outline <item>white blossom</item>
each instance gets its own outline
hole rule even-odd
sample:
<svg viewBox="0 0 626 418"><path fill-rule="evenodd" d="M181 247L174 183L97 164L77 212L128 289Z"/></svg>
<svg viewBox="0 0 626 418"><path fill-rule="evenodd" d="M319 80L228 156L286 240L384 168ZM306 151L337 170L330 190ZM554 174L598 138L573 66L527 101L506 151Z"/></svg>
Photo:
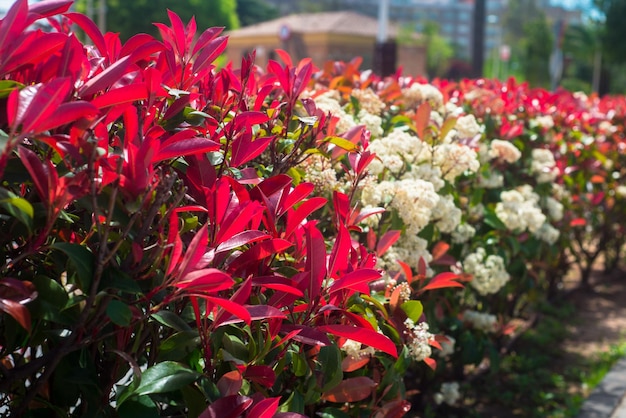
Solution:
<svg viewBox="0 0 626 418"><path fill-rule="evenodd" d="M495 255L487 255L484 248L478 248L476 251L466 256L463 262L463 267L464 271L473 275L470 285L482 296L496 293L510 280L510 276L506 270L502 257Z"/></svg>
<svg viewBox="0 0 626 418"><path fill-rule="evenodd" d="M463 320L469 323L473 328L487 332L495 332L497 325L497 318L493 315L476 311L470 310L466 310L463 315Z"/></svg>
<svg viewBox="0 0 626 418"><path fill-rule="evenodd" d="M434 396L434 399L437 404L445 403L451 406L455 405L461 398L461 395L459 391L459 387L460 387L458 382L450 382L446 383L442 383L439 393L438 391Z"/></svg>
<svg viewBox="0 0 626 418"><path fill-rule="evenodd" d="M468 242L472 238L474 237L476 231L474 227L467 223L462 223L456 227L456 228L452 233L452 242L456 244L460 244Z"/></svg>
<svg viewBox="0 0 626 418"><path fill-rule="evenodd" d="M532 160L530 169L531 173L535 175L539 183L553 182L559 173L554 157L551 151L547 149L538 148L532 150Z"/></svg>
<svg viewBox="0 0 626 418"><path fill-rule="evenodd" d="M407 333L409 338L407 345L411 357L416 361L421 361L429 357L432 353L432 349L429 343L434 339L434 335L427 331L430 329L427 323L423 322L416 324L409 318L407 318L404 323L407 329Z"/></svg>
<svg viewBox="0 0 626 418"><path fill-rule="evenodd" d="M469 115L462 116L457 119L455 127L457 134L459 138L472 138L481 133L481 126L477 122L473 114L467 114Z"/></svg>
<svg viewBox="0 0 626 418"><path fill-rule="evenodd" d="M498 158L503 160L509 163L513 163L519 160L522 154L520 150L516 147L511 142L497 139L495 139L490 143L489 152L489 156L492 158Z"/></svg>

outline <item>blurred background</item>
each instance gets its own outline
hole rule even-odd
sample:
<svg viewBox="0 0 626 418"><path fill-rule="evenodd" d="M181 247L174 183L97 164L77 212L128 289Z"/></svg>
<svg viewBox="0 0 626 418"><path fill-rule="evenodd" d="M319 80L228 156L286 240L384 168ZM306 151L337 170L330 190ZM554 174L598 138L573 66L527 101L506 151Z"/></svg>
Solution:
<svg viewBox="0 0 626 418"><path fill-rule="evenodd" d="M195 15L199 29L215 26L224 26L230 36L228 58L235 60L255 49L260 64L276 55L272 51L277 48L287 49L295 59L311 56L319 67L328 59L350 60L357 55L363 58L362 69L373 68L383 73L389 73L400 67L405 75L459 79L467 77L483 77L505 79L512 76L533 86L555 89L560 86L570 90L608 94L626 93L626 0L312 0L78 0L73 8L92 17L103 30L119 32L123 41L138 32L157 33L151 22L167 22L167 9L175 10L185 22ZM0 17L11 7L13 0L0 0Z"/></svg>

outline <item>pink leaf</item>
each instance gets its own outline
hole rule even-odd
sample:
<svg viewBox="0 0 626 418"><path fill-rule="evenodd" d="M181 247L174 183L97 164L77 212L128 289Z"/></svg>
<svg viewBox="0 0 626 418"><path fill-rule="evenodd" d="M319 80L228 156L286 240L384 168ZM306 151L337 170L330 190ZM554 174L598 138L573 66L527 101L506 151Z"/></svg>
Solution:
<svg viewBox="0 0 626 418"><path fill-rule="evenodd" d="M29 33L26 39L22 40L22 44L15 50L8 54L2 70L3 73L8 73L16 70L28 64L40 64L53 54L60 53L67 39L66 35L59 33L50 33L41 35L34 33Z"/></svg>
<svg viewBox="0 0 626 418"><path fill-rule="evenodd" d="M137 83L113 89L110 90L92 100L91 103L99 109L103 109L109 107L118 105L147 99L148 93L146 84L141 83Z"/></svg>
<svg viewBox="0 0 626 418"><path fill-rule="evenodd" d="M271 236L261 231L257 230L249 230L247 231L243 231L233 236L229 239L221 243L216 249L216 253L224 252L229 251L236 248L259 241L271 238Z"/></svg>
<svg viewBox="0 0 626 418"><path fill-rule="evenodd" d="M121 79L126 72L131 62L129 56L120 59L91 79L85 83L79 91L79 95L82 97L87 97L100 91L105 90Z"/></svg>
<svg viewBox="0 0 626 418"><path fill-rule="evenodd" d="M200 74L210 68L210 66L215 60L225 49L227 45L227 37L219 37L212 40L202 48L200 53L195 60L193 64L193 73Z"/></svg>
<svg viewBox="0 0 626 418"><path fill-rule="evenodd" d="M251 317L248 311L241 305L237 303L231 301L227 299L205 295L196 295L214 304L219 306L228 312L234 315L242 320L249 325L251 321Z"/></svg>
<svg viewBox="0 0 626 418"><path fill-rule="evenodd" d="M179 288L194 292L215 292L231 288L235 281L227 274L215 268L206 268L188 273L179 281L173 285Z"/></svg>
<svg viewBox="0 0 626 418"><path fill-rule="evenodd" d="M286 212L295 205L303 200L312 193L314 189L314 185L311 183L300 183L284 198L278 210L278 216L279 216Z"/></svg>
<svg viewBox="0 0 626 418"><path fill-rule="evenodd" d="M349 263L349 258L351 247L351 238L350 233L343 223L339 223L339 226L337 236L333 245L329 259L328 273L334 278L336 273L344 271L347 267Z"/></svg>
<svg viewBox="0 0 626 418"><path fill-rule="evenodd" d="M399 239L402 231L398 230L392 230L386 232L380 239L376 247L376 256L380 257Z"/></svg>
<svg viewBox="0 0 626 418"><path fill-rule="evenodd" d="M243 414L253 403L253 399L240 395L233 395L220 398L210 404L208 408L199 415L199 418L241 418Z"/></svg>
<svg viewBox="0 0 626 418"><path fill-rule="evenodd" d="M454 280L461 279L461 276L457 274L449 272L439 274L432 279L430 281L427 285L420 289L420 292L437 289L451 287L464 287L464 285Z"/></svg>
<svg viewBox="0 0 626 418"><path fill-rule="evenodd" d="M258 243L247 250L231 262L229 266L228 271L232 273L239 272L246 268L251 264L253 264L265 259L281 253L294 244L289 241L281 239L273 239Z"/></svg>
<svg viewBox="0 0 626 418"><path fill-rule="evenodd" d="M260 155L263 151L264 152L274 138L275 137L263 137L252 140L252 134L248 132L244 132L235 139L232 144L232 155L230 163L230 167L239 167Z"/></svg>
<svg viewBox="0 0 626 418"><path fill-rule="evenodd" d="M307 250L307 256L305 266L307 274L307 279L308 297L312 300L316 298L320 293L323 281L326 276L326 251L324 239L321 233L316 227L314 222L309 222L304 226Z"/></svg>
<svg viewBox="0 0 626 418"><path fill-rule="evenodd" d="M381 278L381 274L378 270L370 269L361 269L359 270L353 271L345 275L338 280L334 282L330 288L329 293L332 293L344 289L349 288L353 288L357 285L360 285L364 283L368 283Z"/></svg>
<svg viewBox="0 0 626 418"><path fill-rule="evenodd" d="M191 271L193 271L206 252L208 244L208 227L206 223L196 234L190 243L185 253L185 255L178 269L178 277L183 277Z"/></svg>
<svg viewBox="0 0 626 418"><path fill-rule="evenodd" d="M183 156L206 153L212 151L220 150L219 149L221 145L207 138L201 137L195 137L193 138L189 138L174 142L167 140L159 150L152 160L153 163L155 163L166 160Z"/></svg>
<svg viewBox="0 0 626 418"><path fill-rule="evenodd" d="M27 26L28 4L27 0L17 0L12 5L4 17L0 22L0 51L6 53L5 49L11 46L15 40Z"/></svg>
<svg viewBox="0 0 626 418"><path fill-rule="evenodd" d="M99 29L94 22L85 15L80 13L71 12L64 15L71 20L81 28L93 42L96 47L102 56L109 60L108 51L105 40Z"/></svg>
<svg viewBox="0 0 626 418"><path fill-rule="evenodd" d="M341 337L350 339L372 347L382 351L396 358L398 357L396 346L389 338L384 335L372 330L346 325L325 325L316 327L319 331L326 332Z"/></svg>
<svg viewBox="0 0 626 418"><path fill-rule="evenodd" d="M322 197L314 197L299 205L297 209L289 212L287 216L287 222L285 230L285 236L290 236L295 229L310 215L315 211L321 208L326 204L327 200Z"/></svg>
<svg viewBox="0 0 626 418"><path fill-rule="evenodd" d="M296 330L300 331L296 334L292 334L292 339L307 345L320 346L326 346L331 344L331 343L327 336L319 327L313 328L302 325L293 325L284 323L281 327L281 332L287 333L291 333Z"/></svg>
<svg viewBox="0 0 626 418"><path fill-rule="evenodd" d="M22 162L29 173L41 200L43 201L46 206L50 204L49 195L50 190L49 177L50 179L49 167L43 164L37 155L32 151L22 146L18 146L18 154Z"/></svg>
<svg viewBox="0 0 626 418"><path fill-rule="evenodd" d="M280 400L280 397L270 398L264 399L253 406L250 410L247 415L248 418L270 418L274 417L276 412L277 412ZM273 385L264 385L267 387L271 387ZM262 367L260 366L251 366L254 367Z"/></svg>
<svg viewBox="0 0 626 418"><path fill-rule="evenodd" d="M64 103L58 106L50 118L40 123L38 127L40 131L45 131L77 121L83 117L94 116L98 114L98 109L90 103L83 101L72 102Z"/></svg>
<svg viewBox="0 0 626 418"><path fill-rule="evenodd" d="M363 401L369 397L377 386L377 383L370 378L365 376L359 376L345 379L336 386L322 394L322 399L328 401L338 403L349 403Z"/></svg>

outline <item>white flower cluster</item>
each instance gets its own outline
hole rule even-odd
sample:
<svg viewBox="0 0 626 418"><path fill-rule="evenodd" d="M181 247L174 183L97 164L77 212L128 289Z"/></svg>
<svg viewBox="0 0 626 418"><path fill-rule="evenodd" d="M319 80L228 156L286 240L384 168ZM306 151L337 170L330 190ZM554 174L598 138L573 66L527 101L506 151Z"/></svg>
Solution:
<svg viewBox="0 0 626 418"><path fill-rule="evenodd" d="M440 341L441 349L439 353L440 356L445 357L452 355L454 352L456 340L453 337L446 335L445 338Z"/></svg>
<svg viewBox="0 0 626 418"><path fill-rule="evenodd" d="M463 223L458 225L451 235L452 239L452 242L456 244L460 244L468 242L475 235L476 231L474 227L467 223Z"/></svg>
<svg viewBox="0 0 626 418"><path fill-rule="evenodd" d="M541 183L553 182L559 173L559 170L556 166L554 156L550 150L538 148L532 150L532 160L530 169L531 173L535 175L538 182Z"/></svg>
<svg viewBox="0 0 626 418"><path fill-rule="evenodd" d="M558 239L560 235L560 231L548 223L546 221L536 232L535 230L534 236L552 246Z"/></svg>
<svg viewBox="0 0 626 418"><path fill-rule="evenodd" d="M435 191L432 183L422 180L403 179L394 183L396 187L394 197L391 204L393 208L397 210L406 227L406 233L409 235L414 235L420 232L423 228L427 226L431 219L433 210L438 204L440 197Z"/></svg>
<svg viewBox="0 0 626 418"><path fill-rule="evenodd" d="M375 348L368 346L363 348L361 343L350 339L347 339L341 348L347 355L353 359L357 360L363 357L369 356L373 356L375 353Z"/></svg>
<svg viewBox="0 0 626 418"><path fill-rule="evenodd" d="M454 231L461 222L462 211L456 206L453 197L450 195L445 195L440 197L439 201L433 210L433 218L436 222L435 225L442 233L450 233Z"/></svg>
<svg viewBox="0 0 626 418"><path fill-rule="evenodd" d="M502 257L495 255L489 255L488 257L484 248L478 248L476 251L466 256L463 262L463 268L465 272L473 275L473 279L470 283L473 288L482 296L496 293L510 280L510 276L506 270Z"/></svg>
<svg viewBox="0 0 626 418"><path fill-rule="evenodd" d="M493 315L485 313L475 311L471 310L466 310L463 315L463 320L469 323L473 328L487 332L495 332L497 325L497 318Z"/></svg>
<svg viewBox="0 0 626 418"><path fill-rule="evenodd" d="M531 120L531 125L538 126L546 130L550 129L555 126L554 125L554 121L551 115L542 115L541 116L537 116L534 120Z"/></svg>
<svg viewBox="0 0 626 418"><path fill-rule="evenodd" d="M383 138L375 140L370 143L369 151L376 154L378 159L373 161L368 168L370 173L374 175L380 175L386 167L392 174L398 174L405 168L407 163L413 163L422 159L427 158L428 153L425 152L429 146L415 136L401 129L394 129L390 134Z"/></svg>
<svg viewBox="0 0 626 418"><path fill-rule="evenodd" d="M402 97L405 103L406 109L414 109L424 102L428 102L432 108L437 110L443 106L443 95L439 89L429 84L422 84L417 82L410 85L410 87L402 89Z"/></svg>
<svg viewBox="0 0 626 418"><path fill-rule="evenodd" d="M481 126L477 122L473 114L469 114L464 116L459 117L456 122L455 127L458 137L463 139L472 138L481 133Z"/></svg>
<svg viewBox="0 0 626 418"><path fill-rule="evenodd" d="M374 115L378 115L385 109L386 105L374 91L370 87L365 89L353 89L351 94L354 98L358 100L360 107L367 112Z"/></svg>
<svg viewBox="0 0 626 418"><path fill-rule="evenodd" d="M433 353L429 342L433 340L434 335L428 332L429 327L427 323L423 322L416 324L409 318L407 318L404 323L408 331L406 331L410 338L408 345L409 352L412 358L416 361L421 361L427 358Z"/></svg>
<svg viewBox="0 0 626 418"><path fill-rule="evenodd" d="M440 167L444 178L450 182L452 182L459 176L467 171L475 173L480 167L476 151L467 146L456 143L444 144L437 145L434 149L433 164Z"/></svg>
<svg viewBox="0 0 626 418"><path fill-rule="evenodd" d="M364 125L370 132L372 138L380 138L384 132L382 126L382 118L376 114L373 114L364 109L361 109L357 116L358 123Z"/></svg>
<svg viewBox="0 0 626 418"><path fill-rule="evenodd" d="M513 190L503 191L500 195L501 201L496 204L495 211L496 215L506 226L509 230L520 232L527 230L534 233L546 222L546 217L542 212L539 206L539 196L533 192L531 186L525 185Z"/></svg>
<svg viewBox="0 0 626 418"><path fill-rule="evenodd" d="M440 404L445 403L451 406L455 405L461 398L461 395L459 391L459 387L460 387L458 382L449 382L442 384L439 392L434 395L434 399L435 403Z"/></svg>
<svg viewBox="0 0 626 418"><path fill-rule="evenodd" d="M562 203L561 203L555 198L549 196L546 200L546 207L549 215L551 219L558 222L558 221L562 220L563 216L563 212L564 208Z"/></svg>
<svg viewBox="0 0 626 418"><path fill-rule="evenodd" d="M337 173L330 163L331 162L320 155L316 154L310 156L299 165L304 171L304 178L305 180L314 184L316 191L323 194L332 194L333 191L340 189L340 183L337 179Z"/></svg>
<svg viewBox="0 0 626 418"><path fill-rule="evenodd" d="M504 183L504 177L502 173L496 171L492 171L487 173L487 177L483 172L479 178L478 183L481 187L489 189L493 189L502 187Z"/></svg>
<svg viewBox="0 0 626 418"><path fill-rule="evenodd" d="M497 139L491 141L489 148L489 156L492 158L496 158L501 159L509 163L514 163L520 159L522 154L521 154L520 150L516 147L511 142Z"/></svg>

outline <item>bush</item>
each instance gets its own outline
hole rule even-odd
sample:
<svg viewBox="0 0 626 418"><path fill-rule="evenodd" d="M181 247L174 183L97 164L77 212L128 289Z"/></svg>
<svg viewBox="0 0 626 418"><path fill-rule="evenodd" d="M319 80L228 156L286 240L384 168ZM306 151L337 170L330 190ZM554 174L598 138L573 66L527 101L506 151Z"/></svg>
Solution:
<svg viewBox="0 0 626 418"><path fill-rule="evenodd" d="M4 263L0 272L0 386L4 410L16 416L96 416L103 415L198 416L402 416L411 408L444 412L461 405L462 381L484 369L486 357L495 365L519 319L527 317L534 304L557 290L571 253L584 270L596 250L618 261L622 242L615 221L623 213L625 192L620 189L623 99L596 99L480 80L430 85L407 77L380 78L358 69L358 62L329 64L319 72L308 59L294 64L284 52L264 70L254 65L254 55L245 58L237 70L231 62L218 71L213 63L227 46L217 27L197 35L194 21L185 24L172 12L169 26L157 24L162 41L141 33L122 44L116 34L101 34L89 19L69 11L69 0L32 4L17 1L1 23L0 101L2 105L0 169L0 249ZM31 23L48 17L53 30L31 29ZM94 45L82 44L71 30L78 25Z"/></svg>

